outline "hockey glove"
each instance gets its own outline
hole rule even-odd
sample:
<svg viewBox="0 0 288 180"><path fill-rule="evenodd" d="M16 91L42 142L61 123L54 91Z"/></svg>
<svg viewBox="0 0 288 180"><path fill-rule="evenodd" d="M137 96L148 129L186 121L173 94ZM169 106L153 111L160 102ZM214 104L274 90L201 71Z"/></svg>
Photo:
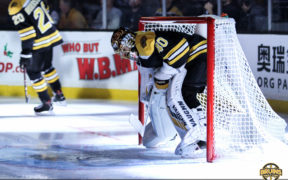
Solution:
<svg viewBox="0 0 288 180"><path fill-rule="evenodd" d="M29 66L32 60L32 53L23 53L23 51L20 55L20 59L19 64L20 64L20 68L23 69L28 66Z"/></svg>

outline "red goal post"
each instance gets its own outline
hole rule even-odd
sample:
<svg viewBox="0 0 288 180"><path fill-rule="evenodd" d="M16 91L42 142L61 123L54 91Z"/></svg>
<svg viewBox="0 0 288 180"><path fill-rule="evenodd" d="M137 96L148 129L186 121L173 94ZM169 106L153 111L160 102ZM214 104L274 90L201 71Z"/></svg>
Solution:
<svg viewBox="0 0 288 180"><path fill-rule="evenodd" d="M214 29L214 19L209 17L154 17L142 17L139 22L139 31L144 31L145 29L144 28L145 22L149 22L153 21L157 22L162 21L173 21L176 23L191 23L196 24L194 23L201 24L208 24L207 39L207 47L208 45L207 52L207 60L210 59L211 61L208 62L209 66L207 66L207 77L212 77L207 79L207 89L208 97L211 97L210 94L213 94L213 75L214 63L211 59L214 59L214 32L212 29ZM212 162L215 157L214 158L213 145L213 100L212 100L208 98L207 100L207 137L211 137L207 139L207 160ZM144 122L145 115L145 107L143 103L139 101L139 119L143 125ZM139 135L139 144L142 144L142 138L140 134ZM141 86L140 79L139 81L139 87ZM139 73L139 79L141 78ZM209 31L210 28L211 30Z"/></svg>
<svg viewBox="0 0 288 180"><path fill-rule="evenodd" d="M139 22L139 30L144 31L155 30L174 31L191 34L198 33L207 39L207 87L204 93L197 97L204 108L206 112L207 120L207 161L212 162L217 157L241 153L256 147L260 147L262 144L281 139L285 135L286 122L276 114L269 105L257 84L244 53L237 38L234 19L215 16L204 16L202 17L142 17ZM145 107L139 100L139 120L144 124L145 114ZM139 145L143 140L139 134ZM141 86L140 79L139 81L139 87Z"/></svg>

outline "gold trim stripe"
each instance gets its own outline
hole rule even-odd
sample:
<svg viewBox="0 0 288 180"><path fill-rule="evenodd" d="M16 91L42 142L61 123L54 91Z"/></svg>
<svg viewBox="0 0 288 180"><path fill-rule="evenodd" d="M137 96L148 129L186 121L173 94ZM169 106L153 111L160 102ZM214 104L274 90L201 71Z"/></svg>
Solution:
<svg viewBox="0 0 288 180"><path fill-rule="evenodd" d="M44 41L58 35L59 33L59 32L57 29L55 32L47 36L43 37L39 39L37 39L33 42L38 43Z"/></svg>
<svg viewBox="0 0 288 180"><path fill-rule="evenodd" d="M162 85L155 83L155 87L158 89L167 89L169 84L169 83L164 84Z"/></svg>
<svg viewBox="0 0 288 180"><path fill-rule="evenodd" d="M47 90L48 87L46 86L40 89L33 89L37 92L42 92L46 90Z"/></svg>
<svg viewBox="0 0 288 180"><path fill-rule="evenodd" d="M59 76L56 76L56 77L50 80L48 80L46 81L50 84L53 83L59 79Z"/></svg>
<svg viewBox="0 0 288 180"><path fill-rule="evenodd" d="M188 52L189 52L189 46L187 46L187 48L175 58L173 60L169 61L168 62L169 65L172 65L181 58Z"/></svg>
<svg viewBox="0 0 288 180"><path fill-rule="evenodd" d="M21 34L25 33L29 31L34 30L34 27L32 26L29 27L24 29L19 30L18 33Z"/></svg>
<svg viewBox="0 0 288 180"><path fill-rule="evenodd" d="M38 46L34 46L33 49L33 50L37 50L42 48L47 47L56 42L60 41L62 38L60 35L58 38L54 39L54 40L42 45Z"/></svg>
<svg viewBox="0 0 288 180"><path fill-rule="evenodd" d="M111 89L105 89L93 88L73 87L62 87L62 90L64 94L67 99L96 99L124 101L129 101L137 103L138 101L138 90L133 90ZM23 86L16 86L0 85L0 96L4 97L24 97L25 95L24 96ZM33 88L34 87L28 86L28 91L29 95L34 98L38 98L38 95ZM52 93L51 88L48 88L48 92L52 95Z"/></svg>
<svg viewBox="0 0 288 180"><path fill-rule="evenodd" d="M187 131L186 127L183 125L185 124L183 124L177 120L172 116L170 111L168 107L167 110L168 114L172 120L173 124L182 129Z"/></svg>
<svg viewBox="0 0 288 180"><path fill-rule="evenodd" d="M207 49L204 49L196 53L188 58L187 63L188 63L193 60L198 56L201 54L208 52L207 51Z"/></svg>
<svg viewBox="0 0 288 180"><path fill-rule="evenodd" d="M43 85L45 82L45 80L43 78L42 80L36 83L33 83L34 88L35 87Z"/></svg>
<svg viewBox="0 0 288 180"><path fill-rule="evenodd" d="M55 74L56 74L56 69L54 69L54 70L47 74L44 74L44 77L47 78Z"/></svg>
<svg viewBox="0 0 288 180"><path fill-rule="evenodd" d="M190 51L191 52L195 50L199 47L204 44L207 44L207 40L204 40L200 42L192 47Z"/></svg>
<svg viewBox="0 0 288 180"><path fill-rule="evenodd" d="M167 59L175 52L186 42L186 40L184 37L179 43L166 54L163 59Z"/></svg>
<svg viewBox="0 0 288 180"><path fill-rule="evenodd" d="M31 34L27 36L25 36L20 38L22 42L23 41L28 40L28 39L35 38L36 37L36 33L32 33L34 34Z"/></svg>

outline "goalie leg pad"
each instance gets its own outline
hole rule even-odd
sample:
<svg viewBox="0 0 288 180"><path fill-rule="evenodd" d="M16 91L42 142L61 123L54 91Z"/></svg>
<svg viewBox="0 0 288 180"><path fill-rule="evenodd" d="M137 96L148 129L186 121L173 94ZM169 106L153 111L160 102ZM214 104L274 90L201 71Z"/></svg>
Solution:
<svg viewBox="0 0 288 180"><path fill-rule="evenodd" d="M190 157L197 157L201 156L206 153L196 144L200 141L206 141L206 118L201 106L193 109L189 108L183 99L181 90L182 86L186 73L184 70L183 72L174 76L169 87L167 94L167 104L169 108L169 111L178 132L182 140L175 150L175 154Z"/></svg>
<svg viewBox="0 0 288 180"><path fill-rule="evenodd" d="M173 124L169 115L168 114L166 102L166 90L158 90L158 89L154 87L152 91L149 105L150 105L149 109L150 109L149 113L151 121L146 127L145 130L143 140L143 145L146 147L156 147L162 144L165 144L172 139L177 135L177 132Z"/></svg>
<svg viewBox="0 0 288 180"><path fill-rule="evenodd" d="M186 132L199 124L199 118L197 114L193 113L193 111L188 107L183 98L181 88L182 90L182 85L186 74L186 70L185 69L180 73L175 75L172 80L168 89L167 96L167 105L169 109L170 115L172 116L174 124L179 128L184 130Z"/></svg>

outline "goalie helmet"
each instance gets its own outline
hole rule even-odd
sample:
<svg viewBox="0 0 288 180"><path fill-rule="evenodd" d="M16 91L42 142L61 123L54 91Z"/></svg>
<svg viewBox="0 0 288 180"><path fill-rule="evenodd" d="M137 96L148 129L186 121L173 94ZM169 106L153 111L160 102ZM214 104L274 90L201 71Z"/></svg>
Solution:
<svg viewBox="0 0 288 180"><path fill-rule="evenodd" d="M121 27L119 28L113 32L113 34L111 38L111 44L113 48L115 53L120 54L121 57L137 61L138 59L138 53L135 46L135 33L126 28Z"/></svg>

